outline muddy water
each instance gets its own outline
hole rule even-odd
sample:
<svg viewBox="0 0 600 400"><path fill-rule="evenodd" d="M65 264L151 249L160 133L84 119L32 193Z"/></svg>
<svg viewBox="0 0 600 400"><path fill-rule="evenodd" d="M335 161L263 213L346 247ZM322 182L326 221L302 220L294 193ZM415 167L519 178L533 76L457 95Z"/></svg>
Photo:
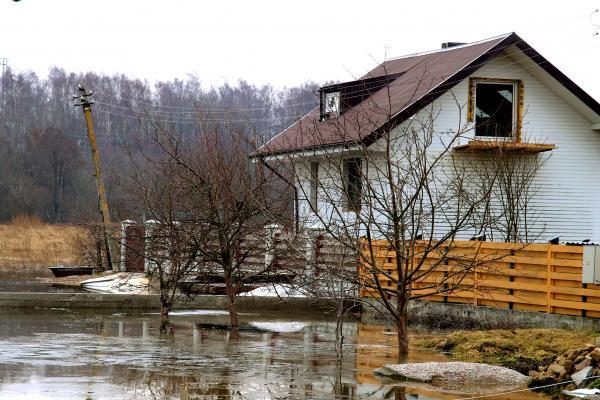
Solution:
<svg viewBox="0 0 600 400"><path fill-rule="evenodd" d="M472 396L458 393L440 393L417 388L401 388L383 384L371 374L373 369L395 360L394 335L383 326L348 323L345 329L346 339L341 367L337 366L333 349L333 323L315 317L290 319L285 317L244 314L242 320L249 330L242 331L239 338L234 338L225 330L209 327L227 322L227 316L215 311L178 312L172 317L175 335L172 339L160 338L158 316L153 314L88 314L57 310L35 312L0 311L0 399L223 399L458 399ZM417 361L442 360L445 356L433 353L413 352L410 358ZM523 392L492 399L541 399L539 395ZM484 382L480 384L479 392L488 392Z"/></svg>
<svg viewBox="0 0 600 400"><path fill-rule="evenodd" d="M26 271L14 272L0 271L0 292L59 292L64 293L85 292L84 290L75 288L55 287L53 285L54 277L48 268L40 271Z"/></svg>

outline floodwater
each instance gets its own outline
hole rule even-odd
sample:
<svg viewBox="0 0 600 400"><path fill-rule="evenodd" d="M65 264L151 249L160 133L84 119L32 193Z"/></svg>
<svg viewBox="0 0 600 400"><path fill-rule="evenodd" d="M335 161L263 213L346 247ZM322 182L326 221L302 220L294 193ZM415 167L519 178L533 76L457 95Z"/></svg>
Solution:
<svg viewBox="0 0 600 400"><path fill-rule="evenodd" d="M240 332L240 338L233 338L227 330L213 328L215 324L227 323L227 317L223 312L203 310L173 313L174 335L171 339L161 338L158 331L160 317L155 314L94 314L56 310L22 311L23 310L0 311L0 399L60 399L64 400L133 399L446 399L470 398L473 394L442 393L416 388L402 388L382 384L372 373L373 369L395 361L394 334L384 326L348 322L345 328L346 337L342 367L337 367L334 348L334 323L315 317L299 317L292 319L272 315L242 314L242 322L253 329ZM525 391L502 396L485 397L498 400L519 399L543 399L540 395ZM409 358L414 361L444 360L446 356L427 352L413 352ZM483 381L478 389L481 394L488 392Z"/></svg>
<svg viewBox="0 0 600 400"><path fill-rule="evenodd" d="M13 272L0 271L0 292L41 292L48 293L57 292L64 293L85 292L85 290L77 288L57 287L53 285L53 274L48 270L46 271L39 271L21 272L17 273Z"/></svg>

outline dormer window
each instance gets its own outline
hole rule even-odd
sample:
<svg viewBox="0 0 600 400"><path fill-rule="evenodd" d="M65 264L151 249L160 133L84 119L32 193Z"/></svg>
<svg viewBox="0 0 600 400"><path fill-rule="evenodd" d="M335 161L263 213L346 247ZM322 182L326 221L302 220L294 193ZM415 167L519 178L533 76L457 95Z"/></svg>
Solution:
<svg viewBox="0 0 600 400"><path fill-rule="evenodd" d="M523 95L522 83L516 80L478 78L471 78L470 83L468 120L474 123L475 137L483 139L487 138L510 139L520 143L520 129Z"/></svg>
<svg viewBox="0 0 600 400"><path fill-rule="evenodd" d="M325 98L325 112L331 114L339 114L340 106L340 92L334 92L330 93L326 93Z"/></svg>
<svg viewBox="0 0 600 400"><path fill-rule="evenodd" d="M335 91L333 92L327 92L323 94L322 104L323 110L323 119L327 119L332 117L336 117L340 115L340 105L341 95L340 91Z"/></svg>
<svg viewBox="0 0 600 400"><path fill-rule="evenodd" d="M325 86L320 88L320 120L325 121L331 118L336 118L357 105L377 91L388 85L404 73L404 72L380 76Z"/></svg>

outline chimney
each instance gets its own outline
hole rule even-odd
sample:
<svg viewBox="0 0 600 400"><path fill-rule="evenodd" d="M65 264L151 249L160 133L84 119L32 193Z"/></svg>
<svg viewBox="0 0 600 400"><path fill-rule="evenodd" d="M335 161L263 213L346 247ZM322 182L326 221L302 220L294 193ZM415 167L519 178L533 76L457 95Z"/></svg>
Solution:
<svg viewBox="0 0 600 400"><path fill-rule="evenodd" d="M450 47L460 46L465 44L467 43L459 42L444 42L443 44L442 42L441 48L443 49L452 48Z"/></svg>

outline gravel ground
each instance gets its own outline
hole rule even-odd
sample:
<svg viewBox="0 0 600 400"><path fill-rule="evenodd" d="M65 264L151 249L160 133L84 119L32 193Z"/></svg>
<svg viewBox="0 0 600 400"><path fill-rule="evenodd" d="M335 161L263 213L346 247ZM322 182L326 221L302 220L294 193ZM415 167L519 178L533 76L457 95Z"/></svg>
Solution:
<svg viewBox="0 0 600 400"><path fill-rule="evenodd" d="M425 363L391 364L386 366L375 371L375 374L389 378L394 379L414 381L431 383L437 385L474 384L480 382L484 382L489 385L525 385L528 381L528 377L516 371L502 367L476 363L460 362L423 362Z"/></svg>

